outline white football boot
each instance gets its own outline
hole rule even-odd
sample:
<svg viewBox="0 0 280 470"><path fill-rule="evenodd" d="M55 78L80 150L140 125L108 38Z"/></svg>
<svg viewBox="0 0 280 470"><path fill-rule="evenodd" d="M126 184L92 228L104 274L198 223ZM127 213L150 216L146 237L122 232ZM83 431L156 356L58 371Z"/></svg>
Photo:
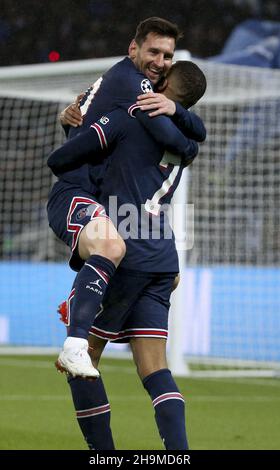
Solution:
<svg viewBox="0 0 280 470"><path fill-rule="evenodd" d="M82 338L68 337L65 341L61 352L55 364L57 369L62 372L66 372L70 374L74 377L76 376L90 379L95 379L100 376L99 371L93 367L90 357L88 353L88 341Z"/></svg>

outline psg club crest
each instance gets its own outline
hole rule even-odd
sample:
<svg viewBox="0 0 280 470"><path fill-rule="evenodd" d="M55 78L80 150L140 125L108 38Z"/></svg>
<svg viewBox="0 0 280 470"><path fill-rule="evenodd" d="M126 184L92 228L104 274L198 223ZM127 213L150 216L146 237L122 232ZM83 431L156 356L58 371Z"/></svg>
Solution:
<svg viewBox="0 0 280 470"><path fill-rule="evenodd" d="M141 83L141 88L143 92L143 93L147 93L153 91L150 81L147 79L143 79Z"/></svg>
<svg viewBox="0 0 280 470"><path fill-rule="evenodd" d="M78 221L84 219L88 214L89 216L88 212L88 208L86 207L85 207L81 209L77 212L76 216L76 220Z"/></svg>

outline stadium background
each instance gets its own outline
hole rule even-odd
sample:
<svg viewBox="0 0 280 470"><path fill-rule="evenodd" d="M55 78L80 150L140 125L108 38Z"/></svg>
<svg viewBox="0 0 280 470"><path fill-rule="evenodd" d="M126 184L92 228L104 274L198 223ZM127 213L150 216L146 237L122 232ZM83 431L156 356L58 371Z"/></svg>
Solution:
<svg viewBox="0 0 280 470"><path fill-rule="evenodd" d="M137 23L144 18L153 15L160 15L178 23L185 35L178 48L188 50L196 57L206 58L219 53L233 28L246 18L258 18L276 21L280 19L278 1L208 1L204 0L176 1L170 9L170 1L66 1L24 1L2 0L0 18L0 64L4 66L45 63L57 58L51 51L59 52L61 62L126 54L128 41L133 35ZM44 218L44 205L50 183L50 175L40 171L41 163L34 164L41 149L43 136L34 134L26 149L22 137L29 134L30 129L36 128L38 117L42 115L42 122L53 120L59 109L56 103L41 103L36 112L30 114L21 101L12 116L9 125L21 130L9 148L10 156L7 174L1 171L1 184L6 200L0 202L1 210L0 238L1 244L1 294L2 298L1 313L10 315L9 332L11 343L29 345L31 337L34 345L50 345L58 338L50 317L50 303L53 307L64 295L71 281L71 273L65 276L65 251L54 250L55 255L44 252L35 238L31 251L23 245L24 237L20 239L21 247L16 246L16 233L9 232L9 220L16 221L23 207L27 208L31 226ZM220 263L219 269L213 271L216 308L220 316L215 317L216 327L214 341L218 346L225 331L219 329L225 320L222 305L230 315L226 319L227 336L222 339L231 356L253 354L254 359L263 359L263 353L268 351L268 358L279 361L279 309L279 264L278 237L274 234L273 243L267 236L262 254L245 249L255 241L253 232L248 232L249 243L238 250L240 258L223 257L223 246L216 259L211 259L213 246L197 241L202 261ZM279 384L278 380L223 379L219 382L213 379L203 380L181 379L180 385L192 405L190 414L191 446L198 449L279 448L279 420L275 414L279 401ZM0 449L39 448L85 448L74 422L67 388L62 378L53 375L51 358L23 357L0 357L0 366L3 379L1 385L3 418L0 431ZM143 393L133 374L131 364L104 360L104 370L114 411L113 425L120 448L161 448L153 425L152 412L146 399L147 412L144 429L141 417ZM241 294L246 298L246 326L250 332L248 350L231 339L235 330L238 340L244 317L244 304L235 304L233 317L232 301ZM128 440L125 431L131 424L125 416L127 394L131 394L135 404L135 436ZM198 317L195 321L196 331L188 333L188 340L194 343L193 350L201 353L200 336L201 325L205 323L205 317ZM207 291L207 273L198 270L191 273L194 290ZM199 196L199 189L209 171L208 167L202 167L197 176L195 198ZM44 143L44 151L48 152L62 138L51 133ZM34 185L35 199L29 200L30 181L28 172L31 168L39 183ZM55 275L48 276L48 291L45 287L46 273L51 263L64 260L64 264L56 266ZM127 380L127 390L118 385L118 370L122 370ZM226 262L239 264L240 270L224 271L222 264ZM256 335L264 331L261 341L269 336L269 343L254 345ZM2 138L7 132L7 118L1 113ZM273 148L269 171L271 177L277 155ZM241 264L259 265L260 269L242 270ZM5 343L5 321L1 325L0 342ZM17 148L22 156L14 165L12 156ZM34 411L33 403L45 404L39 414ZM15 105L16 101L6 99L4 110ZM217 197L223 196L223 188L211 181L218 190ZM279 192L278 179L275 179L274 198ZM255 419L258 415L262 417L262 431ZM240 184L246 198L246 179ZM34 279L36 279L38 297L34 297ZM58 411L55 417L51 411L54 402ZM32 326L39 323L42 330L32 330ZM212 138L212 159L216 142ZM64 332L62 324L59 335L63 338ZM201 422L209 423L202 431ZM256 314L254 299L260 309ZM65 419L63 429L57 424ZM29 264L30 257L39 263ZM37 333L48 331L44 338ZM279 109L276 105L273 109L275 116ZM16 227L20 229L22 221Z"/></svg>
<svg viewBox="0 0 280 470"><path fill-rule="evenodd" d="M193 56L208 57L219 53L226 39L237 24L249 18L258 18L275 21L280 21L279 1L272 0L176 0L170 8L170 0L155 0L151 1L139 0L78 0L50 0L46 3L38 0L2 0L0 16L0 62L1 66L49 62L49 52L54 50L60 54L60 60L76 60L121 55L126 54L128 41L133 36L137 23L148 16L160 15L178 24L184 33L184 38L180 41L179 48L189 50Z"/></svg>

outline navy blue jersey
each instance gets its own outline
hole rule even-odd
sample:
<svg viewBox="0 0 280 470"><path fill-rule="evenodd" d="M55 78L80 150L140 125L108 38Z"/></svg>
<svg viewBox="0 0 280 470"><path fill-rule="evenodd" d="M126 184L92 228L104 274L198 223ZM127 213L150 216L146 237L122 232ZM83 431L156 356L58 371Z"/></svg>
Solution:
<svg viewBox="0 0 280 470"><path fill-rule="evenodd" d="M130 58L127 57L116 64L108 71L91 87L87 91L81 102L81 110L83 117L83 125L76 128L69 126L68 133L70 139L88 131L89 126L100 118L104 114L120 107L132 115L136 108L135 103L138 95L147 92L152 91L152 85L145 75L138 71ZM67 170L59 173L61 179L69 183L79 184L86 191L90 192L91 194L98 195L98 186L102 180L104 173L104 167L101 163L100 155L95 154L94 166L85 164L81 167L81 160L79 163L79 167L70 165ZM148 122L143 113L138 112L136 116L154 137L158 141L158 134L161 133L162 141L162 146L172 152L182 155L182 146L180 146L180 136L174 129L170 129L170 123L167 118L161 116ZM200 118L193 113L188 112L180 105L176 103L176 113L173 119L175 124L189 137L199 142L205 140L206 132L204 126Z"/></svg>
<svg viewBox="0 0 280 470"><path fill-rule="evenodd" d="M144 236L141 236L141 243L131 237L127 241L128 250L124 265L136 269L153 272L178 271L177 259L172 232L168 231L168 243L163 239L162 234L166 226L166 220L160 210L162 204L170 202L172 190L177 186L183 166L195 156L198 150L196 142L185 138L168 117L161 116L151 119L146 114L139 111L136 116L147 129L146 132L128 113L132 113L137 95L152 89L149 80L137 70L130 59L126 58L111 69L88 91L81 104L83 116L83 126L71 129L69 134L71 138L65 145L53 153L49 160L49 166L60 176L61 184L57 184L53 191L63 191L63 180L95 195L100 195L108 209L108 195L117 195L117 207L123 207L123 203L132 203L138 212L144 207L144 212L149 218L140 225L134 224L132 228L137 239L144 225ZM205 129L200 118L177 105L177 112L173 120L198 142L205 139ZM164 148L184 158L171 163L163 157ZM143 162L139 157L144 154L148 172L142 175L140 185L134 177L140 174ZM127 218L119 213L114 221L118 227L122 221L120 232L126 239L126 234L122 232ZM109 109L116 113L102 118L89 129L89 125ZM126 172L120 171L118 178L111 178L119 163ZM111 155L102 166L95 166L103 157L104 152ZM135 152L135 164L127 165L127 155L134 156ZM146 178L153 167L149 186L146 185ZM152 229L156 234L156 240L151 240L149 236ZM63 168L63 152L68 162ZM138 190L142 185L147 191L143 193ZM117 179L122 180L121 186L117 186ZM126 111L117 110L121 105ZM117 156L124 153L123 160ZM111 181L107 183L107 173ZM113 179L116 186L111 186ZM146 257L147 250L151 254Z"/></svg>
<svg viewBox="0 0 280 470"><path fill-rule="evenodd" d="M135 104L136 99L139 94L146 93L153 90L151 82L145 76L142 72L138 71L131 59L126 57L111 68L88 89L80 104L80 108L83 119L83 125L77 128L71 127L69 131L69 137L72 137L85 130L95 121L96 121L105 113L120 107L126 110Z"/></svg>
<svg viewBox="0 0 280 470"><path fill-rule="evenodd" d="M118 107L122 107L128 110L135 102L138 95L147 92L152 91L152 85L145 75L138 71L130 58L127 57L116 64L110 69L89 88L82 100L80 107L83 118L83 124L76 128L70 126L67 130L69 139L87 130L91 124L99 119L104 113L112 111ZM94 172L87 164L77 169L65 173L60 177L65 181L71 183L76 183L79 178L83 189L94 194L96 193L96 186L103 174L103 169L102 165L94 167Z"/></svg>
<svg viewBox="0 0 280 470"><path fill-rule="evenodd" d="M169 225L167 209L173 194L179 182L184 165L184 159L178 156L172 156L172 164L162 148L136 120L132 120L124 111L115 111L105 116L110 120L106 123L98 122L107 139L111 140L111 133L118 129L118 143L112 152L107 162L106 172L100 188L99 200L106 210L126 244L126 255L122 261L120 266L130 269L149 272L179 272L178 260L173 233ZM160 210L165 206L165 210Z"/></svg>
<svg viewBox="0 0 280 470"><path fill-rule="evenodd" d="M178 272L178 263L173 234L169 226L166 211L161 211L165 204L169 204L173 193L179 182L183 167L197 154L197 144L193 141L184 137L168 117L161 116L151 119L145 114L141 112L141 120L145 127L136 119L132 119L126 111L117 109L104 116L81 135L78 135L52 154L48 162L52 168L56 161L61 162L70 158L71 165L75 159L81 164L81 158L95 158L95 152L106 151L110 154L104 164L105 176L100 182L100 189L99 200L104 206L127 245L127 253L121 265L127 268L150 272ZM195 125L195 118L190 114L186 121L190 120L193 126L193 132L199 134L199 126ZM180 156L167 156L163 154L166 147L175 152L177 146L177 152ZM162 134L161 129L165 125L166 133ZM192 127L189 122L185 122L186 126ZM150 134L151 127L154 131Z"/></svg>

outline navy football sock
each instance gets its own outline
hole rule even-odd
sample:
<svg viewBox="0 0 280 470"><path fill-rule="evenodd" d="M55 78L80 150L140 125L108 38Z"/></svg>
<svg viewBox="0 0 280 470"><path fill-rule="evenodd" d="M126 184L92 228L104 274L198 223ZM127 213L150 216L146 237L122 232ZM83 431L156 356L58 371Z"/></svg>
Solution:
<svg viewBox="0 0 280 470"><path fill-rule="evenodd" d="M159 432L162 439L167 450L184 450L188 449L188 445L185 426L185 409L183 396L181 395L171 374L170 370L166 369L161 369L151 374L143 379L143 385L148 392L152 400L155 411L155 417Z"/></svg>
<svg viewBox="0 0 280 470"><path fill-rule="evenodd" d="M70 322L70 326L68 330L68 336L87 339L90 328L98 311L106 290L110 278L114 273L116 269L114 264L107 258L97 255L92 255L86 262L76 277L74 285L75 289L75 294L71 303Z"/></svg>
<svg viewBox="0 0 280 470"><path fill-rule="evenodd" d="M67 379L71 389L74 404L76 411L76 416L81 430L90 450L113 450L115 449L110 426L110 407L104 386L101 377L100 377L94 381L85 380L79 377L74 378L71 376Z"/></svg>

